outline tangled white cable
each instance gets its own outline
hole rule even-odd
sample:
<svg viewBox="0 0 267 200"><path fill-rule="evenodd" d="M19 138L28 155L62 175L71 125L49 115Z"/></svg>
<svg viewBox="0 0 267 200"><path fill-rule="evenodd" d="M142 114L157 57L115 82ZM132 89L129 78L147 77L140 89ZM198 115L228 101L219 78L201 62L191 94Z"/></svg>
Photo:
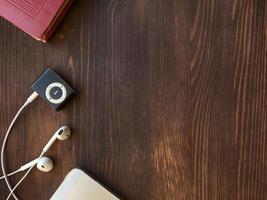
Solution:
<svg viewBox="0 0 267 200"><path fill-rule="evenodd" d="M13 119L6 133L2 144L1 153L1 166L3 174L3 176L5 180L6 184L11 192L12 190L12 188L8 180L8 179L5 168L4 155L6 145L9 135L14 124L19 116L27 106L35 100L38 96L39 95L35 92L32 93L32 94L23 105L19 110ZM15 199L18 200L17 196L12 192L11 194L12 194Z"/></svg>

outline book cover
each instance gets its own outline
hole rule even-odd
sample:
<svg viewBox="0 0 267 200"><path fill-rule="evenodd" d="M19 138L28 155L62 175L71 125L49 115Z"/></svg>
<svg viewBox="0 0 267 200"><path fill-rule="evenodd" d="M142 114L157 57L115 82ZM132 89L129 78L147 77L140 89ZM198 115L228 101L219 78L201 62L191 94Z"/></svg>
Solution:
<svg viewBox="0 0 267 200"><path fill-rule="evenodd" d="M0 16L1 16L22 30L36 39L41 41L46 42L55 30L55 29L59 22L63 17L70 6L73 0L0 0Z"/></svg>

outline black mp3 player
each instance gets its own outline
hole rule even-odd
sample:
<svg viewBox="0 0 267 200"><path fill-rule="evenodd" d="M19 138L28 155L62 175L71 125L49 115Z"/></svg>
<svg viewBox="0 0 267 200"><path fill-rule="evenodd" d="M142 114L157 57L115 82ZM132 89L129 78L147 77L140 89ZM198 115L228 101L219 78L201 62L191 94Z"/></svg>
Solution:
<svg viewBox="0 0 267 200"><path fill-rule="evenodd" d="M32 85L31 88L41 96L51 107L57 111L61 111L60 110L69 99L76 93L61 77L52 70L48 68L38 77Z"/></svg>

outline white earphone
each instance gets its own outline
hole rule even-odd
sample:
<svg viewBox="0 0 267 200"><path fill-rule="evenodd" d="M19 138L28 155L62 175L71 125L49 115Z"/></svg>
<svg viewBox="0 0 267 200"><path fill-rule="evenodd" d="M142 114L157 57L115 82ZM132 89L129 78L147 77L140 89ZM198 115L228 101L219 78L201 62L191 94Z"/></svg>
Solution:
<svg viewBox="0 0 267 200"><path fill-rule="evenodd" d="M37 158L27 163L22 166L17 170L11 173L7 174L7 176L11 176L19 172L25 171L27 169L31 168L36 165L39 170L43 172L48 172L52 170L53 168L53 162L49 157L43 156L39 158ZM61 140L65 140L68 139L71 134L71 129L67 126L63 126L57 130L45 146L42 151L42 155L49 150L49 149L57 139ZM4 178L4 176L2 176L1 178L0 176L0 180Z"/></svg>
<svg viewBox="0 0 267 200"><path fill-rule="evenodd" d="M44 154L46 153L56 140L56 139L60 140L64 140L68 139L71 134L71 129L67 126L63 126L57 130L45 146L42 151L38 158L22 166L22 167L16 171L12 172L13 173L7 174L10 176L21 171L21 168L23 169L24 170L28 169L24 175L16 185L10 191L10 193L7 198L8 200L12 194L17 199L13 192L15 191L15 190L26 177L28 175L35 165L37 165L37 168L42 171L45 172L51 171L53 167L53 163L51 159L47 157L43 157Z"/></svg>
<svg viewBox="0 0 267 200"><path fill-rule="evenodd" d="M33 166L34 165L36 165L39 170L43 172L48 172L52 170L53 168L53 162L49 157L45 157L45 156L38 159L38 158L20 167L20 171L23 171Z"/></svg>
<svg viewBox="0 0 267 200"><path fill-rule="evenodd" d="M61 140L66 140L71 134L71 129L67 126L61 126L63 127L59 128L51 138L43 149L43 153L48 151L49 149L53 144L56 140L56 139Z"/></svg>
<svg viewBox="0 0 267 200"><path fill-rule="evenodd" d="M7 174L7 176L11 176L17 173L25 171L27 169L28 169L34 165L36 165L39 170L43 172L48 172L52 170L53 168L53 161L48 157L44 157L46 156L39 158L39 162L38 159L38 158L27 163L22 166L17 170L11 173ZM0 180L4 178L4 176L2 176L1 178L0 176Z"/></svg>

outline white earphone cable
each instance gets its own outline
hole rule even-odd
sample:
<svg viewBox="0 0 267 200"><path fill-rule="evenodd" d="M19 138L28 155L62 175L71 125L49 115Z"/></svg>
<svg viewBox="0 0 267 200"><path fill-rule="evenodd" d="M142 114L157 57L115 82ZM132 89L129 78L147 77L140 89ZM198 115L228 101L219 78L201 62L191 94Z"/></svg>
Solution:
<svg viewBox="0 0 267 200"><path fill-rule="evenodd" d="M7 175L5 169L4 156L4 152L6 144L7 141L11 130L14 124L18 117L22 112L24 109L28 104L25 103L19 110L12 121L8 129L4 138L1 150L1 165L2 171L6 184L11 192L12 190L12 188L7 178ZM18 199L15 194L12 193L13 197L17 200L18 200Z"/></svg>
<svg viewBox="0 0 267 200"><path fill-rule="evenodd" d="M22 171L19 169L15 171L8 174L7 175L8 177L18 173ZM0 180L5 178L4 177L3 175L1 178L0 176Z"/></svg>
<svg viewBox="0 0 267 200"><path fill-rule="evenodd" d="M14 187L10 192L6 200L10 200L9 199L16 189L22 182L27 176L35 166L36 165L32 165L27 171L24 175ZM38 160L40 160L44 154L46 152L42 152L38 158L36 163L38 163Z"/></svg>
<svg viewBox="0 0 267 200"><path fill-rule="evenodd" d="M13 128L14 124L19 116L26 107L38 97L38 95L35 91L27 100L19 110L13 119L6 133L2 144L1 153L1 165L2 171L6 184L8 187L8 188L15 199L18 200L17 196L12 192L12 188L8 180L8 179L5 168L4 156L6 144L10 133L12 128Z"/></svg>

